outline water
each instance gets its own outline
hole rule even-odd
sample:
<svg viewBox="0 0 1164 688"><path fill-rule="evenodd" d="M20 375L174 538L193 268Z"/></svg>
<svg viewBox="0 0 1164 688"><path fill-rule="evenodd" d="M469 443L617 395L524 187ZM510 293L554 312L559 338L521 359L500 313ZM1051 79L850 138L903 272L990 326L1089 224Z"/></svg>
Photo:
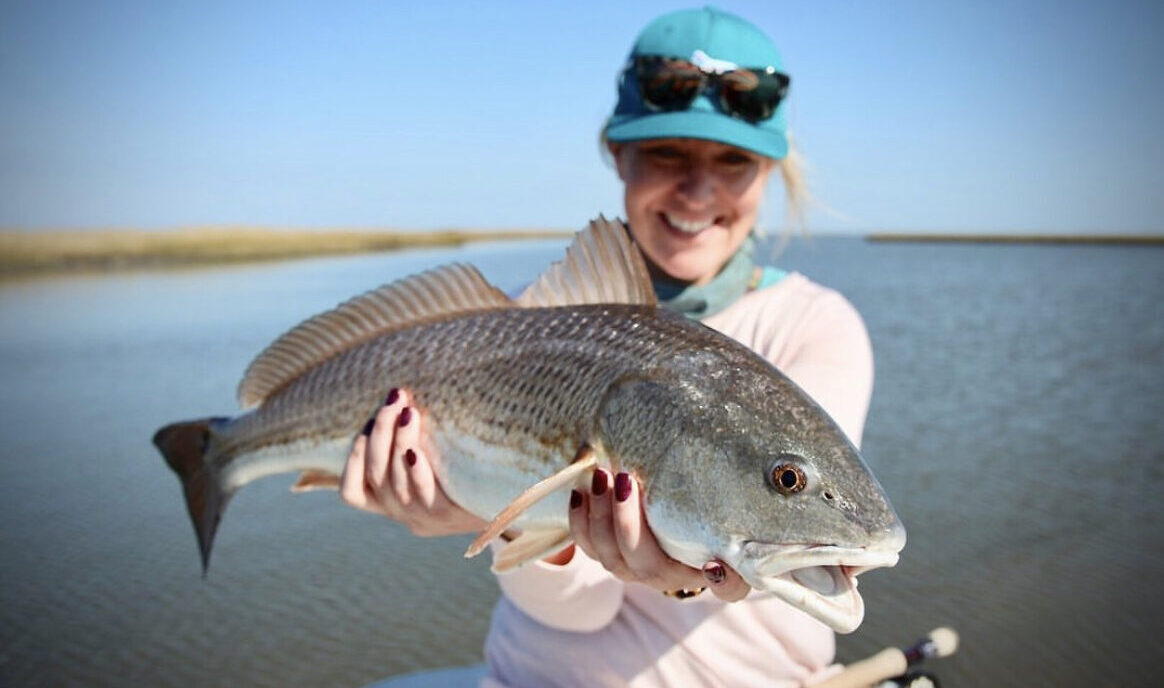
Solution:
<svg viewBox="0 0 1164 688"><path fill-rule="evenodd" d="M289 495L290 477L256 482L236 497L219 533L209 579L201 580L196 547L176 481L148 441L155 428L171 420L233 411L236 380L256 351L298 320L385 281L451 260L472 262L503 289L514 290L560 254L562 242L540 242L200 270L34 280L0 285L0 682L5 686L357 686L400 671L481 661L480 647L497 590L484 558L461 559L468 537L418 541L398 526L341 506L334 494ZM839 642L841 659L857 659L888 644L907 644L937 625L953 625L964 639L958 655L931 665L948 685L1152 686L1164 666L1163 552L1164 419L1164 250L1126 247L871 244L854 239L818 239L791 247L780 262L845 292L866 317L876 352L877 382L863 448L907 526L911 538L899 567L861 577L868 608L865 625Z"/></svg>

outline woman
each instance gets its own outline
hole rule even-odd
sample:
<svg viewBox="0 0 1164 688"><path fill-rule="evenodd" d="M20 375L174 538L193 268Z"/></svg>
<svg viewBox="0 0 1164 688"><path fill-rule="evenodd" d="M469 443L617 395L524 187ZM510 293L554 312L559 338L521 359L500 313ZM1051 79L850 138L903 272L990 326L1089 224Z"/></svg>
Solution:
<svg viewBox="0 0 1164 688"><path fill-rule="evenodd" d="M787 84L775 46L758 28L737 17L709 8L667 14L648 25L638 38L622 76L618 103L603 135L625 189L624 205L631 232L650 266L662 304L696 318L757 350L813 396L857 443L861 435L872 385L872 355L861 318L842 297L797 275L754 265L752 237L766 184L775 167L781 172L793 209L802 194L780 104ZM571 494L570 522L575 546L498 578L502 592L486 644L490 686L587 686L796 685L821 677L834 657L834 637L826 626L772 596L755 593L729 568L715 560L696 570L666 557L649 531L639 501L639 486L625 472L614 476L598 470L589 493ZM434 479L424 443L424 418L409 406L408 390L392 390L368 431L355 441L340 491L345 502L406 524L416 534L429 536L480 531L487 524L450 502Z"/></svg>

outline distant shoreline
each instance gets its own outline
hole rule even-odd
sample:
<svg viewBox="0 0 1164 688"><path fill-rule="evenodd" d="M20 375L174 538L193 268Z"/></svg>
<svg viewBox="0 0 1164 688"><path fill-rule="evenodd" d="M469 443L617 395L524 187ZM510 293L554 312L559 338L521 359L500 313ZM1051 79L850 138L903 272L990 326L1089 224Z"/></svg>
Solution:
<svg viewBox="0 0 1164 688"><path fill-rule="evenodd" d="M571 232L548 230L492 230L488 231L450 230L424 231L296 230L215 227L162 231L104 230L98 231L0 232L0 278L59 273L115 271L131 269L205 266L392 251L400 249L457 246L471 242L570 238Z"/></svg>
<svg viewBox="0 0 1164 688"><path fill-rule="evenodd" d="M544 239L568 239L573 233L559 230L446 230L424 231L384 230L290 230L242 227L214 227L156 231L116 230L28 232L0 231L0 279L21 276L194 267L372 253L413 248L452 247L472 242ZM900 233L880 232L863 236L868 242L931 243L1083 244L1164 246L1164 235L1085 235Z"/></svg>
<svg viewBox="0 0 1164 688"><path fill-rule="evenodd" d="M872 233L865 236L866 240L873 242L960 243L1055 244L1143 245L1164 245L1164 234L1154 235L1101 235L1043 234L974 234L898 233Z"/></svg>

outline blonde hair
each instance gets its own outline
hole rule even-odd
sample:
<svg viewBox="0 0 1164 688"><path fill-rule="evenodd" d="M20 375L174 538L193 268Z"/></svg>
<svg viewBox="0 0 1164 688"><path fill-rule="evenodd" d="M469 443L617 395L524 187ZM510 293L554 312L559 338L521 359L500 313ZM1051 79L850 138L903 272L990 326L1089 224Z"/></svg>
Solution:
<svg viewBox="0 0 1164 688"><path fill-rule="evenodd" d="M804 158L790 140L787 154L783 158L775 160L774 164L779 172L784 188L784 217L778 241L772 252L777 255L782 252L794 234L808 235L806 215L807 208L813 201L806 178L806 164ZM761 222L753 232L761 238L766 232Z"/></svg>

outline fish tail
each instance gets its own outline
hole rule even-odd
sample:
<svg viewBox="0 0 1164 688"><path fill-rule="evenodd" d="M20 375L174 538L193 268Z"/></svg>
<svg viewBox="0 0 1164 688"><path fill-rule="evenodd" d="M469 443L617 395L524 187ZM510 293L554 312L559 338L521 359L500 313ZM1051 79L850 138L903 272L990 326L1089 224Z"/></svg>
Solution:
<svg viewBox="0 0 1164 688"><path fill-rule="evenodd" d="M153 441L163 455L167 463L180 479L183 487L187 506L199 544L205 577L214 536L231 494L221 483L218 470L206 458L211 426L226 419L206 418L198 420L175 423L163 427L154 434Z"/></svg>

